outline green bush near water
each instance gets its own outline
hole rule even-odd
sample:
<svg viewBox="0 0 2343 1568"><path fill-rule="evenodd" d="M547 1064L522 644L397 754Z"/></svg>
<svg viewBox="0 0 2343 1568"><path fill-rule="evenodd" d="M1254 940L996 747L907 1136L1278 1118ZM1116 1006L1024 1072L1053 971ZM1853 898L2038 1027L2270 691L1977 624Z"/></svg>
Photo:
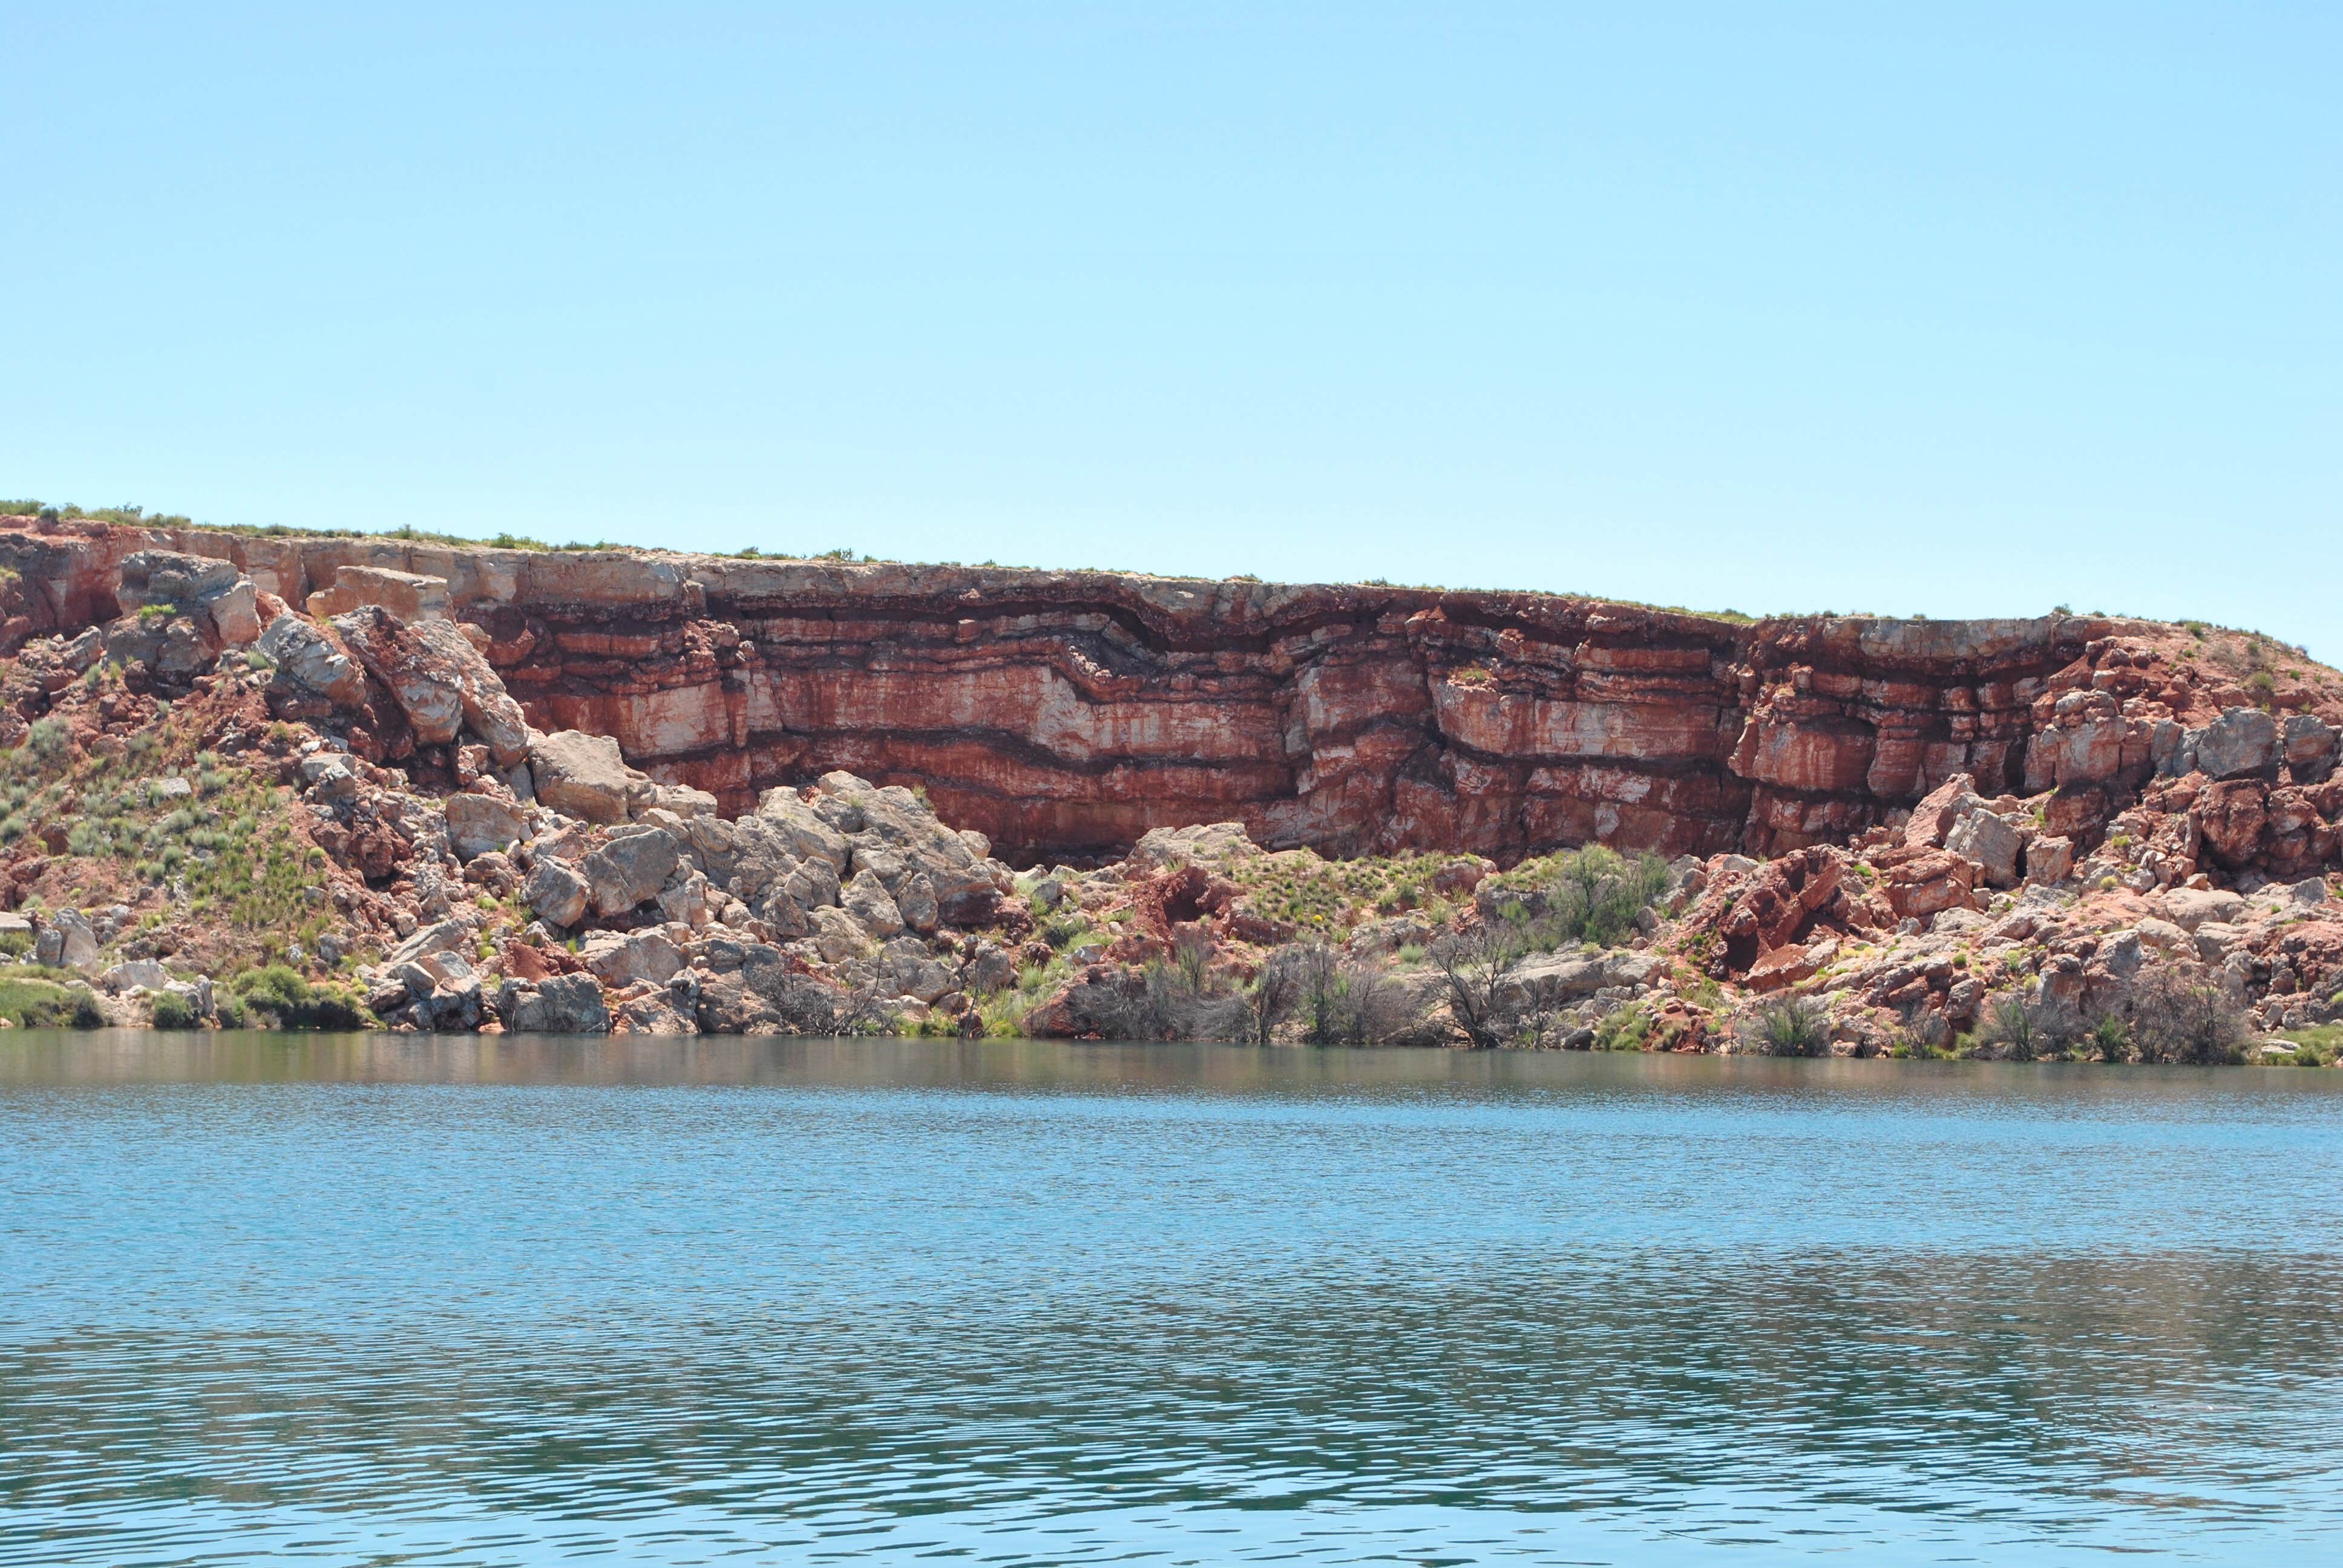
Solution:
<svg viewBox="0 0 2343 1568"><path fill-rule="evenodd" d="M233 993L240 1003L239 1017L246 1013L264 1026L285 1030L355 1030L377 1027L377 1021L350 990L334 982L311 982L287 964L271 964L245 971L234 980ZM227 1022L227 1009L222 1007L222 1022Z"/></svg>
<svg viewBox="0 0 2343 1568"><path fill-rule="evenodd" d="M0 1013L20 1028L102 1028L106 1021L92 995L87 992L44 980L8 977L0 979Z"/></svg>

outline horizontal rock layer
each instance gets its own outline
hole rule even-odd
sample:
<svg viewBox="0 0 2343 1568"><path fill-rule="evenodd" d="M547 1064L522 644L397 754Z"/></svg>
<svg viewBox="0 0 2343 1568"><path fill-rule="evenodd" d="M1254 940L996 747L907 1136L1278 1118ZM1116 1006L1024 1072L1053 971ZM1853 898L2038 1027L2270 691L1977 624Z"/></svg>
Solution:
<svg viewBox="0 0 2343 1568"><path fill-rule="evenodd" d="M1957 772L1988 794L2026 787L2035 735L2057 730L2030 762L2034 786L2112 792L2077 809L2077 831L2114 816L2155 770L2147 746L2076 729L2087 716L2052 711L2053 679L2126 624L2094 618L1946 622L1845 617L1738 622L1558 596L1166 578L1121 574L607 552L459 549L392 538L275 538L20 519L0 525L0 559L21 574L14 638L102 623L119 613L123 561L156 548L234 560L260 589L297 606L312 592L351 593L366 568L446 579L447 614L465 623L536 727L605 733L655 779L713 791L728 813L749 810L767 786L804 783L833 769L925 789L947 820L980 830L1017 860L1117 852L1154 827L1237 819L1262 843L1354 854L1413 847L1512 857L1591 840L1666 852L1782 851L1848 837L1891 817Z"/></svg>

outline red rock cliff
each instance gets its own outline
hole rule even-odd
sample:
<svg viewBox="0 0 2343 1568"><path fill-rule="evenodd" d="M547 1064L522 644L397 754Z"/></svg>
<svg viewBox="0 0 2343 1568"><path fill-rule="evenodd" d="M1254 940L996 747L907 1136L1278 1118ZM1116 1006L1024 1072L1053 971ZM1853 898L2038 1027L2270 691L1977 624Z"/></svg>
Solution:
<svg viewBox="0 0 2343 1568"><path fill-rule="evenodd" d="M23 577L15 638L109 618L123 556L153 546L234 559L264 588L297 606L352 566L444 578L447 613L487 632L489 657L538 726L603 731L653 775L712 789L737 811L761 788L843 768L880 781L924 785L947 820L978 829L1021 859L1119 850L1151 827L1240 819L1260 841L1345 853L1421 846L1511 856L1589 839L1665 851L1781 850L1847 837L1906 807L1956 772L1991 789L2059 788L2069 829L2087 834L2129 802L2153 769L2156 724L2202 721L2222 694L2144 659L2122 680L2099 678L2130 637L2172 629L2084 617L1946 623L1847 616L1743 623L1559 596L1164 578L1123 574L714 558L677 554L450 548L392 539L269 538L0 520L0 557ZM2060 697L2097 693L2087 712Z"/></svg>

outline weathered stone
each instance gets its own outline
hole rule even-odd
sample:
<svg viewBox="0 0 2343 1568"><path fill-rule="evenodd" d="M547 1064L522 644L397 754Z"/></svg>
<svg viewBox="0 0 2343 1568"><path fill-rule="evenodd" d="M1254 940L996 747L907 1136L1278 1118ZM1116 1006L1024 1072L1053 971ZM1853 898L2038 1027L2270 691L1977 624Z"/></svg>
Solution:
<svg viewBox="0 0 2343 1568"><path fill-rule="evenodd" d="M449 847L459 859L466 860L528 839L529 830L522 811L515 805L489 796L466 792L447 796L444 805Z"/></svg>
<svg viewBox="0 0 2343 1568"><path fill-rule="evenodd" d="M498 991L498 1014L508 1031L518 1033L593 1034L608 1032L610 1020L598 983L590 973L556 975L531 984L508 978Z"/></svg>
<svg viewBox="0 0 2343 1568"><path fill-rule="evenodd" d="M95 964L99 955L99 944L89 920L76 910L64 910L53 913L37 939L35 950L36 961L45 966L85 969Z"/></svg>
<svg viewBox="0 0 2343 1568"><path fill-rule="evenodd" d="M441 658L456 679L463 727L486 745L496 766L507 769L525 761L529 755L530 731L518 704L508 692L500 678L456 626L443 619L417 622L408 628L413 638Z"/></svg>
<svg viewBox="0 0 2343 1568"><path fill-rule="evenodd" d="M261 634L256 648L275 664L279 678L337 707L348 707L359 701L365 694L365 671L359 663L344 652L319 628L287 612L274 618Z"/></svg>
<svg viewBox="0 0 2343 1568"><path fill-rule="evenodd" d="M2024 848L2024 839L2018 829L2005 818L1978 807L1964 813L1946 837L1944 847L1949 851L1980 863L1986 881L1995 887L2007 888L2016 884L2018 858Z"/></svg>
<svg viewBox="0 0 2343 1568"><path fill-rule="evenodd" d="M110 991L120 992L137 987L151 991L162 990L169 982L170 976L162 963L151 959L126 961L116 965L102 975L99 983Z"/></svg>
<svg viewBox="0 0 2343 1568"><path fill-rule="evenodd" d="M2043 884L2056 884L2069 879L2074 874L2075 849L2071 839L2064 836L2038 835L2026 844L2025 853L2025 872L2027 881Z"/></svg>
<svg viewBox="0 0 2343 1568"><path fill-rule="evenodd" d="M819 906L810 910L809 922L812 929L812 939L824 962L830 964L841 963L862 954L872 945L870 936L855 918L844 910L834 906Z"/></svg>
<svg viewBox="0 0 2343 1568"><path fill-rule="evenodd" d="M2217 721L2189 735L2185 747L2194 754L2197 768L2216 779L2239 778L2268 769L2278 757L2278 733L2273 716L2258 709L2234 708L2225 710Z"/></svg>
<svg viewBox="0 0 2343 1568"><path fill-rule="evenodd" d="M620 914L656 896L679 864L677 839L662 828L643 827L615 837L585 858L579 866L588 884L596 912L606 917Z"/></svg>
<svg viewBox="0 0 2343 1568"><path fill-rule="evenodd" d="M2338 736L2338 731L2313 714L2296 714L2288 719L2283 731L2282 756L2298 781L2313 782L2323 780L2334 771Z"/></svg>
<svg viewBox="0 0 2343 1568"><path fill-rule="evenodd" d="M1877 858L1886 877L1880 892L1898 917L1925 919L1944 910L1969 908L1978 869L1976 861L1942 849L1911 849Z"/></svg>
<svg viewBox="0 0 2343 1568"><path fill-rule="evenodd" d="M1966 809L1976 801L1974 778L1966 773L1957 773L1943 781L1915 807L1905 829L1904 843L1911 848L1943 849L1946 836Z"/></svg>
<svg viewBox="0 0 2343 1568"><path fill-rule="evenodd" d="M593 822L608 824L628 821L636 809L651 802L654 788L649 778L627 765L614 739L566 730L539 736L530 742L528 761L537 799L547 807Z"/></svg>
<svg viewBox="0 0 2343 1568"><path fill-rule="evenodd" d="M1151 870L1180 864L1202 865L1210 869L1222 869L1231 862L1249 859L1261 853L1242 822L1225 821L1188 827L1153 829L1141 837L1130 853L1129 859Z"/></svg>
<svg viewBox="0 0 2343 1568"><path fill-rule="evenodd" d="M572 927L583 916L589 901L591 890L588 879L575 865L552 855L538 855L522 883L521 894L538 918L555 927Z"/></svg>
<svg viewBox="0 0 2343 1568"><path fill-rule="evenodd" d="M464 951L472 945L471 929L461 921L450 918L418 929L385 956L385 967L389 968L441 953Z"/></svg>
<svg viewBox="0 0 2343 1568"><path fill-rule="evenodd" d="M629 932L595 932L587 938L578 953L587 969L608 987L621 988L647 980L662 986L684 966L682 954L663 932L656 930L639 930Z"/></svg>
<svg viewBox="0 0 2343 1568"><path fill-rule="evenodd" d="M765 791L759 802L756 816L779 832L789 852L800 860L818 859L827 863L835 874L843 875L849 862L850 847L846 835L829 823L792 789L775 789Z"/></svg>
<svg viewBox="0 0 2343 1568"><path fill-rule="evenodd" d="M867 869L857 874L842 890L840 902L847 913L871 937L882 940L902 931L906 926L897 904L880 879Z"/></svg>
<svg viewBox="0 0 2343 1568"><path fill-rule="evenodd" d="M308 595L306 607L311 618L322 620L365 607L378 607L411 626L434 618L444 620L448 613L448 583L443 578L357 563L337 566L332 584Z"/></svg>
<svg viewBox="0 0 2343 1568"><path fill-rule="evenodd" d="M457 739L463 721L463 694L458 671L446 654L387 611L369 605L337 616L329 623L367 669L387 690L407 719L418 742L443 745Z"/></svg>
<svg viewBox="0 0 2343 1568"><path fill-rule="evenodd" d="M2173 922L2187 930L2194 932L2208 922L2225 922L2232 920L2246 902L2242 895L2225 890L2194 890L2181 889L2164 894L2165 907Z"/></svg>

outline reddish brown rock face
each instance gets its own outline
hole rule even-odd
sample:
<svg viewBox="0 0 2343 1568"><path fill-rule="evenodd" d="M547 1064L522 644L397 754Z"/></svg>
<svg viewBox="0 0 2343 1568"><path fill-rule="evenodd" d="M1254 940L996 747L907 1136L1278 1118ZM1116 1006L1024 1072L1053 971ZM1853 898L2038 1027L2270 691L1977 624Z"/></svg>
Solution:
<svg viewBox="0 0 2343 1568"><path fill-rule="evenodd" d="M760 789L843 768L876 780L924 786L947 820L979 829L1014 859L1119 852L1151 828L1237 819L1262 843L1348 853L1416 848L1513 856L1588 840L1663 851L1780 853L1857 834L1963 772L1987 796L2020 788L2031 766L2081 791L2111 774L2127 797L2145 768L2146 729L2042 701L2112 623L2080 618L1961 623L1835 618L1741 623L1575 598L995 569L610 553L455 549L389 539L256 539L201 532L15 525L1 551L26 578L16 619L35 632L105 619L122 557L151 544L236 559L262 589L297 604L347 565L446 578L449 603L538 727L604 732L654 777L715 791L728 812L748 809ZM2118 802L2092 796L2074 829L2084 833Z"/></svg>

